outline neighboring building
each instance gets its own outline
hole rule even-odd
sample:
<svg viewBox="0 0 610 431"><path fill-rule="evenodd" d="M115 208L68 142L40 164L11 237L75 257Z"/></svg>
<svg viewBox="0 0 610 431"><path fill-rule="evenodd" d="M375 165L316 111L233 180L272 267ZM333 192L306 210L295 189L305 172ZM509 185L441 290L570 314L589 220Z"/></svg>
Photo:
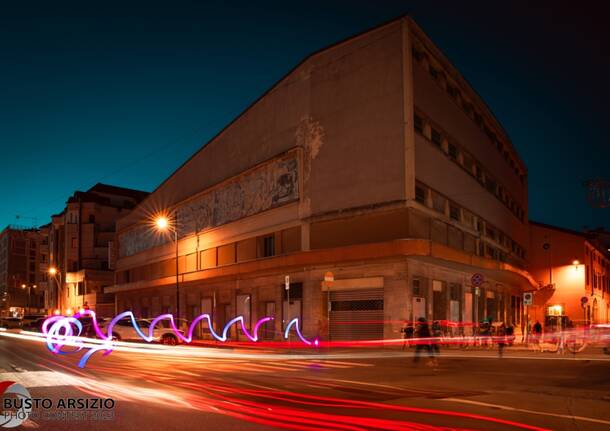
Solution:
<svg viewBox="0 0 610 431"><path fill-rule="evenodd" d="M117 224L118 256L115 286L105 290L116 294L118 311L129 309L144 317L176 311L175 248L171 238L153 230L153 215L165 213L176 220L179 249L180 316L190 319L201 312L212 312L217 326L239 313L249 322L266 315L277 317L265 336L277 336L291 318L300 316L304 333L334 339L396 338L403 321L423 317L469 323L488 317L520 325L522 314L521 292L536 287L525 268L528 240L527 170L504 131L480 97L411 19L401 18L312 54L284 77L162 183L148 198ZM331 285L322 283L328 271L335 277ZM478 273L482 286L472 286L471 278ZM291 281L289 293L283 288L287 274Z"/></svg>
<svg viewBox="0 0 610 431"><path fill-rule="evenodd" d="M45 281L39 265L39 252L42 240L42 236L39 229L9 226L0 233L0 312L4 315L20 315L41 312L44 308L43 294L45 286Z"/></svg>
<svg viewBox="0 0 610 431"><path fill-rule="evenodd" d="M609 323L610 313L610 254L606 247L601 247L596 238L589 233L580 232L530 221L531 230L530 255L530 266L529 271L538 282L540 289L534 294L534 306L530 312L530 317L534 322L537 320L548 325L555 325L558 317L563 316L563 320L570 319L574 324Z"/></svg>
<svg viewBox="0 0 610 431"><path fill-rule="evenodd" d="M113 284L114 274L111 261L116 220L126 214L147 196L146 192L98 183L85 192L77 191L68 199L66 208L59 214L52 216L52 221L48 229L49 267L57 268L57 274L48 277L52 281L47 298L47 308L52 309L57 308L64 312L77 310L81 307L89 307L102 315L112 314L114 310L114 295L104 294L104 288Z"/></svg>

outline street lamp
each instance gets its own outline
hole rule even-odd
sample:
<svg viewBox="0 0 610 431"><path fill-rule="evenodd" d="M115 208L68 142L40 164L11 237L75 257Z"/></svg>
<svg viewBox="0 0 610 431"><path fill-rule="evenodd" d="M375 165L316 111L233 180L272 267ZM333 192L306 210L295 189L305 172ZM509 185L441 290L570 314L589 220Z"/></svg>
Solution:
<svg viewBox="0 0 610 431"><path fill-rule="evenodd" d="M177 214L174 210L173 225L170 221L166 215L159 215L154 219L154 223L157 230L161 232L165 232L169 231L173 233L174 240L175 246L175 273L176 295L176 320L180 319L180 305L179 282L179 261L178 263L179 255L178 243L177 220Z"/></svg>
<svg viewBox="0 0 610 431"><path fill-rule="evenodd" d="M60 310L59 303L59 296L60 287L62 283L62 274L56 267L52 266L48 269L49 276L50 274L55 280L57 286L55 299L56 297L56 302L55 307Z"/></svg>
<svg viewBox="0 0 610 431"><path fill-rule="evenodd" d="M29 311L30 311L31 303L31 288L36 289L37 285L36 284L30 285L23 284L22 283L21 288L25 290L26 288L28 289L27 294L27 299L26 310Z"/></svg>

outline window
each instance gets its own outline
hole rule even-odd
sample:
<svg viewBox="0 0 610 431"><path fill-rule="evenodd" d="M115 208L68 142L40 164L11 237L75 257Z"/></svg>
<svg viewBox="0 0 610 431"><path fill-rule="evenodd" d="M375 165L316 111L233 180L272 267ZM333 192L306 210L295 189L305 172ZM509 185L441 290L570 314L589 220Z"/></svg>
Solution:
<svg viewBox="0 0 610 431"><path fill-rule="evenodd" d="M450 297L451 300L456 301L460 301L460 297L461 285L457 283L449 283Z"/></svg>
<svg viewBox="0 0 610 431"><path fill-rule="evenodd" d="M486 228L486 235L490 238L495 240L496 238L496 231L491 226L487 225Z"/></svg>
<svg viewBox="0 0 610 431"><path fill-rule="evenodd" d="M433 128L431 130L431 139L433 143L440 147L442 140L442 139L441 135L439 131Z"/></svg>
<svg viewBox="0 0 610 431"><path fill-rule="evenodd" d="M456 205L452 203L451 202L449 206L450 212L450 218L457 221L460 221L460 208Z"/></svg>
<svg viewBox="0 0 610 431"><path fill-rule="evenodd" d="M430 65L429 68L429 73L431 77L435 80L438 78L439 71L437 69Z"/></svg>
<svg viewBox="0 0 610 431"><path fill-rule="evenodd" d="M482 233L483 231L483 222L479 219L477 219L476 222L476 229L477 231Z"/></svg>
<svg viewBox="0 0 610 431"><path fill-rule="evenodd" d="M474 218L473 214L468 211L464 210L462 210L462 219L463 223L470 227L473 227L474 225Z"/></svg>
<svg viewBox="0 0 610 431"><path fill-rule="evenodd" d="M421 280L417 278L414 278L412 282L413 290L413 296L422 296L422 293Z"/></svg>
<svg viewBox="0 0 610 431"><path fill-rule="evenodd" d="M71 239L71 247L73 248L77 248L77 238L73 237Z"/></svg>
<svg viewBox="0 0 610 431"><path fill-rule="evenodd" d="M435 192L433 194L433 209L439 212L444 214L445 212L445 205L446 199L441 195Z"/></svg>
<svg viewBox="0 0 610 431"><path fill-rule="evenodd" d="M90 214L88 220L89 218L89 223L95 223L95 216L94 214Z"/></svg>
<svg viewBox="0 0 610 431"><path fill-rule="evenodd" d="M471 155L467 153L462 153L463 155L463 165L466 170L471 174L473 173L473 159Z"/></svg>
<svg viewBox="0 0 610 431"><path fill-rule="evenodd" d="M420 132L418 133L423 133L424 125L423 119L416 114L415 113L414 120L414 125L415 131Z"/></svg>
<svg viewBox="0 0 610 431"><path fill-rule="evenodd" d="M488 191L494 194L496 194L497 185L496 181L490 178L491 177L486 177L485 184L486 187Z"/></svg>
<svg viewBox="0 0 610 431"><path fill-rule="evenodd" d="M484 179L483 178L483 172L481 166L477 164L476 166L475 164L475 175L478 181L482 183L483 183Z"/></svg>
<svg viewBox="0 0 610 431"><path fill-rule="evenodd" d="M275 254L275 240L274 235L270 235L263 238L263 257L267 257L274 256Z"/></svg>
<svg viewBox="0 0 610 431"><path fill-rule="evenodd" d="M458 151L456 146L453 144L449 143L448 146L448 154L451 159L455 161L456 160L457 160L458 155Z"/></svg>
<svg viewBox="0 0 610 431"><path fill-rule="evenodd" d="M424 187L420 185L416 185L415 192L415 197L416 201L420 203L425 205L426 203L426 191Z"/></svg>

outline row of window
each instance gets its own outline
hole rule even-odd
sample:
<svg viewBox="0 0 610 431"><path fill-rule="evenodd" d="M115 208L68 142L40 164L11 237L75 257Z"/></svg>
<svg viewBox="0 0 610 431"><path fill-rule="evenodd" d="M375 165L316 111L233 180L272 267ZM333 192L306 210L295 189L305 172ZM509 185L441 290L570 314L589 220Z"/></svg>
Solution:
<svg viewBox="0 0 610 431"><path fill-rule="evenodd" d="M178 262L179 273L193 272L237 263L299 251L300 247L300 227L295 227L273 233L211 248L179 257ZM116 280L118 284L147 280L175 275L175 258L172 258L126 270L117 272Z"/></svg>
<svg viewBox="0 0 610 431"><path fill-rule="evenodd" d="M610 277L607 275L610 269L610 262L599 252L593 248L591 248L587 245L585 245L585 254L586 258L585 265L585 284L591 286L593 290L596 289L600 289L610 294Z"/></svg>
<svg viewBox="0 0 610 431"><path fill-rule="evenodd" d="M592 289L602 289L605 293L610 293L610 277L608 277L604 274L597 272L592 268L585 264L586 284L588 286L591 282Z"/></svg>
<svg viewBox="0 0 610 431"><path fill-rule="evenodd" d="M510 295L509 303L501 292L483 288L479 289L480 298L476 298L477 294L473 286L462 286L462 284L436 280L432 280L430 287L427 278L417 276L412 279L413 297L428 298L432 301L433 320L440 320L465 321L470 322L474 321L475 316L473 312L476 306L479 320L489 316L498 321L507 321L513 324L520 324L523 311L523 304L520 296ZM465 302L471 300L470 307L456 306L452 304ZM467 316L466 309L470 310Z"/></svg>
<svg viewBox="0 0 610 431"><path fill-rule="evenodd" d="M477 160L439 127L435 125L421 113L417 112L414 116L414 130L431 142L448 157L462 168L470 175L478 181L485 189L496 197L501 202L523 223L526 216L524 210L510 194L507 189L498 182L488 170L484 169L482 163Z"/></svg>
<svg viewBox="0 0 610 431"><path fill-rule="evenodd" d="M490 223L454 202L438 192L418 181L416 184L415 195L416 201L446 216L455 221L475 230L502 247L504 250L495 247L487 243L479 242L478 254L498 260L505 261L505 250L512 253L522 259L525 259L525 249L499 229L495 227Z"/></svg>
<svg viewBox="0 0 610 431"><path fill-rule="evenodd" d="M443 72L439 65L433 65L429 55L422 48L420 49L413 47L413 58L427 70L432 79L445 89L449 95L455 102L465 113L488 137L492 143L518 177L523 184L525 180L525 175L519 167L519 163L512 157L508 145L502 143L500 139L490 126L485 122L484 118L458 87L457 83L451 81L447 73Z"/></svg>

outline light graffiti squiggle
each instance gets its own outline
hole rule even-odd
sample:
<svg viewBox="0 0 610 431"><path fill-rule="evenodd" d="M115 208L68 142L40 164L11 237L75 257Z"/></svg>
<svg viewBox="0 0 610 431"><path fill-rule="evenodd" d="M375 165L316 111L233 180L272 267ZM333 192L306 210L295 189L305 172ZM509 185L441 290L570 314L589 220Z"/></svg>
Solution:
<svg viewBox="0 0 610 431"><path fill-rule="evenodd" d="M258 331L262 325L275 319L269 316L258 319L251 333L247 330L243 315L237 316L226 323L220 335L214 330L211 317L208 313L197 316L191 323L186 334L177 328L172 314L163 314L154 318L148 327L148 335L144 332L131 311L126 311L115 316L108 324L105 334L98 322L95 312L88 310L83 310L73 316L65 316L61 315L48 317L42 325L42 331L45 336L48 349L55 354L77 353L85 347L80 339L83 332L83 325L79 318L85 316L90 316L92 327L97 337L103 341L99 346L92 347L88 346L89 350L85 353L77 365L83 369L91 356L98 351L105 351L104 357L113 351L113 328L119 321L128 318L134 330L141 339L149 343L153 342L157 338L154 333L156 325L163 320L169 320L170 328L177 338L185 343L191 343L198 324L205 320L211 335L217 341L224 342L228 340L231 326L239 323L242 332L250 342L255 342L259 340ZM299 318L293 318L287 325L283 335L285 339L289 339L289 331L293 326L300 341L308 346L319 346L318 338L309 340L303 336L299 328ZM68 351L61 351L68 341L70 345L76 347L76 350Z"/></svg>

